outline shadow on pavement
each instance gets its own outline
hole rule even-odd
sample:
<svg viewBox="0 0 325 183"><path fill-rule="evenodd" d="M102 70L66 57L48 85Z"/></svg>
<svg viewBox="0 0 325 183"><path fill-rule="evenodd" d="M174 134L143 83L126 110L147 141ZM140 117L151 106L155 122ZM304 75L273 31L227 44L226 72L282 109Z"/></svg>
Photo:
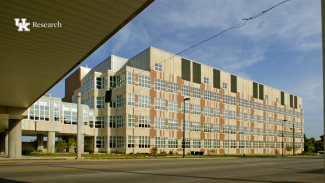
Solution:
<svg viewBox="0 0 325 183"><path fill-rule="evenodd" d="M300 173L304 173L317 174L324 174L324 168L320 169L316 169L307 171L299 172Z"/></svg>
<svg viewBox="0 0 325 183"><path fill-rule="evenodd" d="M26 183L28 182L18 181L8 179L0 178L0 183Z"/></svg>

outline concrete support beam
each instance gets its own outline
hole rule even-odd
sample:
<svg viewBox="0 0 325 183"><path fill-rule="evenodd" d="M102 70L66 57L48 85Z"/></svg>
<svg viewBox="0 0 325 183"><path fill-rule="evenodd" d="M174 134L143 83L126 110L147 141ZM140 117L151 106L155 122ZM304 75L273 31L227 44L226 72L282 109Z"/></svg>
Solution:
<svg viewBox="0 0 325 183"><path fill-rule="evenodd" d="M9 158L19 158L21 157L22 149L22 135L21 124L21 120L11 119L9 119L9 150L8 155L9 153Z"/></svg>
<svg viewBox="0 0 325 183"><path fill-rule="evenodd" d="M0 133L0 154L4 154L5 148L5 133L3 132L4 133Z"/></svg>
<svg viewBox="0 0 325 183"><path fill-rule="evenodd" d="M43 147L44 135L42 134L37 134L37 152L41 151L42 153L43 151Z"/></svg>
<svg viewBox="0 0 325 183"><path fill-rule="evenodd" d="M49 152L54 153L55 151L55 132L48 131L50 132L48 132L47 141L47 152Z"/></svg>
<svg viewBox="0 0 325 183"><path fill-rule="evenodd" d="M9 132L7 128L4 133L5 134L4 138L5 142L4 153L6 155L8 155L9 149Z"/></svg>
<svg viewBox="0 0 325 183"><path fill-rule="evenodd" d="M81 138L82 136L81 141L81 154L85 153L84 152L84 134L82 134Z"/></svg>

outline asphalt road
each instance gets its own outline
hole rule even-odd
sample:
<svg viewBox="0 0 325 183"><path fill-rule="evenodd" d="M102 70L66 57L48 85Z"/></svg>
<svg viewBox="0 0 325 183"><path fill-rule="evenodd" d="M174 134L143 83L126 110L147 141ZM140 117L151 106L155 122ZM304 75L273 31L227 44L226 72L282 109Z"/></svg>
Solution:
<svg viewBox="0 0 325 183"><path fill-rule="evenodd" d="M71 183L78 182L90 182L94 183L101 182L117 182L121 183L126 182L206 182L220 182L224 183L233 182L262 182L267 183L290 182L310 182L315 183L320 182L324 182L324 163L323 158L317 157L291 157L277 158L272 157L268 158L226 158L204 159L169 159L147 160L120 160L98 161L53 161L49 162L41 161L0 162L0 183L11 182L41 182L50 183L67 182Z"/></svg>

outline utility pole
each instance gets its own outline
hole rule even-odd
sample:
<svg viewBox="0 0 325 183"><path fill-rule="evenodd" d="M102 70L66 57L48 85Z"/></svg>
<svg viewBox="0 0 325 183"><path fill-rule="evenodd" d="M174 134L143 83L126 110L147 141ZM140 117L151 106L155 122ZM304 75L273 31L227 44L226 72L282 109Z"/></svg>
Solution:
<svg viewBox="0 0 325 183"><path fill-rule="evenodd" d="M81 138L82 138L81 131L81 125L82 127L81 121L82 117L81 119L81 93L78 93L77 98L78 99L77 104L77 111L78 109L77 116L77 158L75 159L81 159L81 148L82 150L81 145L82 147Z"/></svg>
<svg viewBox="0 0 325 183"><path fill-rule="evenodd" d="M282 120L282 138L283 136L282 141L282 158L284 155L284 122L288 120Z"/></svg>
<svg viewBox="0 0 325 183"><path fill-rule="evenodd" d="M295 156L295 130L294 121L293 124L293 156Z"/></svg>
<svg viewBox="0 0 325 183"><path fill-rule="evenodd" d="M184 112L184 117L183 122L184 120L183 125L183 158L185 158L185 147L186 149L185 145L185 141L186 143L185 138L185 118L186 110L185 112L186 107L185 109L186 100L190 100L190 98L184 98L184 104L183 108Z"/></svg>
<svg viewBox="0 0 325 183"><path fill-rule="evenodd" d="M324 122L325 116L325 104L324 100L325 96L325 74L324 76L325 68L325 53L324 49L325 45L325 4L324 0L321 0L321 16L322 34L322 54L323 58L322 65L323 71L322 69L323 77L323 129L323 134L325 134L325 120ZM324 166L325 164L325 155L324 157ZM324 170L324 175L325 173L325 168ZM324 178L324 183L325 181L325 176ZM325 148L324 146L324 150L325 152Z"/></svg>

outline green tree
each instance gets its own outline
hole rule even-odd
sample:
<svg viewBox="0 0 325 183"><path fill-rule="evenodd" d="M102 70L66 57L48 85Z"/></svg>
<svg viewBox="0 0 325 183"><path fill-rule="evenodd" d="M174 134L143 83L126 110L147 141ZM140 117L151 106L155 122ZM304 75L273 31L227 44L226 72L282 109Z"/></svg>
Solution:
<svg viewBox="0 0 325 183"><path fill-rule="evenodd" d="M156 146L152 148L151 151L154 155L156 155L158 150Z"/></svg>
<svg viewBox="0 0 325 183"><path fill-rule="evenodd" d="M36 142L37 140L37 138L33 138L35 139L30 139L30 142Z"/></svg>
<svg viewBox="0 0 325 183"><path fill-rule="evenodd" d="M65 148L66 149L68 146L65 140L60 140L62 141L59 141L56 147L56 148L58 152L63 152Z"/></svg>
<svg viewBox="0 0 325 183"><path fill-rule="evenodd" d="M77 145L76 142L75 138L69 138L67 143L69 150L69 152L72 152L73 149L71 149Z"/></svg>
<svg viewBox="0 0 325 183"><path fill-rule="evenodd" d="M291 146L286 146L285 149L290 152L291 150L292 152L293 147Z"/></svg>

